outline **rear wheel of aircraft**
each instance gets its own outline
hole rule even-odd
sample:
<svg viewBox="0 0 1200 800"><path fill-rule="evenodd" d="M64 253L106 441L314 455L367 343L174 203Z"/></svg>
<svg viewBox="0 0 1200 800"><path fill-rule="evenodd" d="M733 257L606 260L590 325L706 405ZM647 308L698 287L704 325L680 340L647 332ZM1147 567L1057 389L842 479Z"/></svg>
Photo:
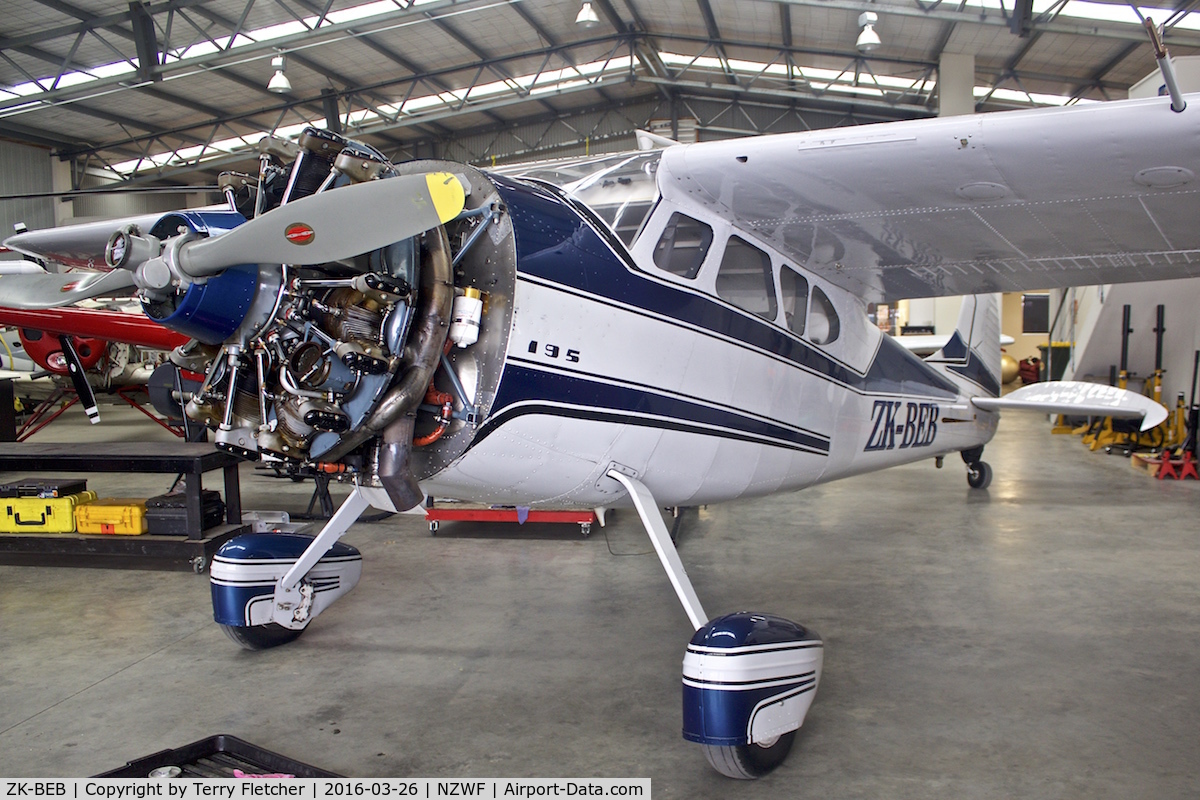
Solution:
<svg viewBox="0 0 1200 800"><path fill-rule="evenodd" d="M763 776L781 764L786 758L792 746L795 736L795 731L791 731L767 743L754 743L746 745L727 746L705 745L705 754L710 765L720 773L731 778L748 780Z"/></svg>
<svg viewBox="0 0 1200 800"><path fill-rule="evenodd" d="M970 487L974 489L984 489L988 487L992 479L992 469L988 463L983 461L979 461L968 467L967 481Z"/></svg>
<svg viewBox="0 0 1200 800"><path fill-rule="evenodd" d="M289 629L275 623L270 623L265 625L245 626L219 625L229 638L243 648L250 650L265 650L285 644L295 640L303 633L303 629L297 630Z"/></svg>

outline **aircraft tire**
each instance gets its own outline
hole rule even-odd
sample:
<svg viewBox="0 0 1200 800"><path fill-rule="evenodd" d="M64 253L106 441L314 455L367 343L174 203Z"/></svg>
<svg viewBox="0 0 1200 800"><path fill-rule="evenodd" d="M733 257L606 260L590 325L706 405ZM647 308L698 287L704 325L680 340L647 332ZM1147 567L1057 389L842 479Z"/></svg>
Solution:
<svg viewBox="0 0 1200 800"><path fill-rule="evenodd" d="M270 623L265 625L245 626L219 625L229 638L243 648L249 650L264 650L292 642L303 633L303 629L295 630L285 628L275 623Z"/></svg>
<svg viewBox="0 0 1200 800"><path fill-rule="evenodd" d="M974 489L986 489L990 484L992 479L993 473L992 469L988 463L983 461L979 461L974 464L969 466L968 470L967 479L969 486Z"/></svg>
<svg viewBox="0 0 1200 800"><path fill-rule="evenodd" d="M780 737L768 746L756 744L728 746L704 745L706 759L715 770L728 777L736 779L751 780L765 775L781 764L790 752L795 736L795 731L790 731Z"/></svg>

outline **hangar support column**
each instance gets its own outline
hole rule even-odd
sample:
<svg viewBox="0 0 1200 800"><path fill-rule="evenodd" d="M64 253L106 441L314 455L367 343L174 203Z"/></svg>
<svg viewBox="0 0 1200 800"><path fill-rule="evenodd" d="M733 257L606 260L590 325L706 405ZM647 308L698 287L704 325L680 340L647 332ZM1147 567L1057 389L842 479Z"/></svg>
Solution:
<svg viewBox="0 0 1200 800"><path fill-rule="evenodd" d="M973 54L941 53L939 61L937 91L939 102L939 116L949 116L971 114L975 111L974 89L975 79L975 58ZM959 303L958 298L921 298L908 301L908 325L933 325L939 333L950 332L956 322Z"/></svg>

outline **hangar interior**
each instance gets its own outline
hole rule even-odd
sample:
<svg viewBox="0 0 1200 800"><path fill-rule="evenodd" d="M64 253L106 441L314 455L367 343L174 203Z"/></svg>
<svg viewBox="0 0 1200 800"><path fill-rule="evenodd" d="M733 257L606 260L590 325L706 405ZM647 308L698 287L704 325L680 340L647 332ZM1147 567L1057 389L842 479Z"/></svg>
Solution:
<svg viewBox="0 0 1200 800"><path fill-rule="evenodd" d="M0 564L0 776L92 776L144 755L225 732L344 776L492 777L505 776L650 777L658 797L1192 797L1200 780L1195 642L1198 629L1194 511L1200 482L1150 480L1119 457L1087 452L1073 436L1051 436L1045 417L1005 415L987 453L996 477L986 491L968 490L956 465L925 460L792 493L694 508L683 515L678 551L705 607L722 613L768 607L820 630L826 649L823 684L787 761L757 782L721 778L680 734L679 661L691 629L633 509L618 509L586 538L576 526L447 522L434 537L420 512L355 523L343 539L365 554L362 582L292 644L258 653L237 649L213 623L209 581L191 572ZM162 0L9 0L0 28L0 231L28 230L222 203L222 173L258 173L263 137L293 138L309 125L366 144L396 163L437 158L486 169L635 150L639 130L687 143L952 115L1105 103L1159 82L1145 17L1159 25L1187 89L1200 48L1200 21L1189 2L1151 6L1079 0L586 0ZM1186 394L1199 341L1194 279L1050 293L1051 329L1027 335L1004 317L1020 358L1069 339L1068 376L1105 383L1121 352L1121 306L1133 307L1129 379L1135 389L1153 373L1155 306L1166 305L1164 404ZM176 438L105 393L98 426L73 407L31 443L139 443L150 453ZM242 508L311 512L313 486L245 463L239 469ZM147 497L168 491L170 476L98 471L87 478L102 497ZM938 302L902 317L947 332L958 312Z"/></svg>

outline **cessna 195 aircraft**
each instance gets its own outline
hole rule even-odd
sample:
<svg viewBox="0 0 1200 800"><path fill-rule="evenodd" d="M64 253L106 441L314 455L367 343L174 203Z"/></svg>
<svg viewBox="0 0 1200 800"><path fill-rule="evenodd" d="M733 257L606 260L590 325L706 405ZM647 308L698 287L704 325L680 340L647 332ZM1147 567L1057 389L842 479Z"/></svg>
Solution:
<svg viewBox="0 0 1200 800"><path fill-rule="evenodd" d="M205 375L186 412L211 427L218 445L248 458L323 470L355 484L345 503L317 536L251 535L229 541L210 568L215 617L235 641L253 650L289 642L359 579L361 555L337 540L367 507L408 510L429 496L534 507L635 507L695 629L683 663L683 731L724 775L755 778L783 761L812 701L821 674L822 643L815 631L776 616L750 612L707 618L657 510L788 491L902 463L961 452L971 487L986 488L992 472L981 456L1003 406L1142 418L1145 428L1161 422L1166 410L1139 396L1091 384L1038 384L999 399L999 315L994 292L1200 275L1200 196L1191 184L1200 155L1200 98L1180 114L1162 99L883 124L690 145L492 172L441 160L392 164L372 148L311 128L295 143L263 140L259 175L224 178L230 209L172 213L150 224L120 226L106 244L109 272L2 276L6 304L43 309L102 294L137 292L148 316L193 340L173 352L175 363ZM922 361L868 323L864 304L938 295L969 295L956 332L939 352ZM7 246L40 257L55 249L55 230L13 236Z"/></svg>

